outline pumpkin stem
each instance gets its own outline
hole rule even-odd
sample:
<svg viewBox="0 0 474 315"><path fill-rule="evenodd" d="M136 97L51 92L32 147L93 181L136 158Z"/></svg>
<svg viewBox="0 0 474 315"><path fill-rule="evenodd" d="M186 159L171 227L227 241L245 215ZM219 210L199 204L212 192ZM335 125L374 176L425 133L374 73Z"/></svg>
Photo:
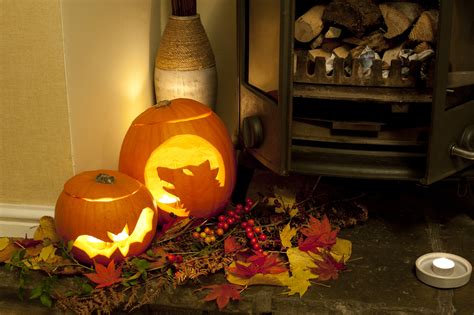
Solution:
<svg viewBox="0 0 474 315"><path fill-rule="evenodd" d="M100 173L95 177L96 182L104 184L113 184L115 181L115 177L104 173Z"/></svg>
<svg viewBox="0 0 474 315"><path fill-rule="evenodd" d="M172 103L171 102L170 100L163 100L154 105L156 107L154 108L159 108L164 106L168 106Z"/></svg>

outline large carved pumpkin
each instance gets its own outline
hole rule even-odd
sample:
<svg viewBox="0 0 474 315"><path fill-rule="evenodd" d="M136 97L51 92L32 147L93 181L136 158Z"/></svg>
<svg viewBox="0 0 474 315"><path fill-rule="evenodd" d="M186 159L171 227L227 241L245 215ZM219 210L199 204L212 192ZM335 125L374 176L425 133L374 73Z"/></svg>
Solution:
<svg viewBox="0 0 474 315"><path fill-rule="evenodd" d="M120 261L127 257L139 255L147 249L155 234L158 216L157 210L152 196L145 186L136 180L120 172L108 170L82 172L73 177L65 183L64 188L57 201L55 209L55 218L57 233L65 242L73 241L72 253L80 262L89 263L95 261L107 265L110 260Z"/></svg>
<svg viewBox="0 0 474 315"><path fill-rule="evenodd" d="M152 193L159 208L165 212L174 214L179 217L185 217L191 215L195 217L210 217L215 215L227 204L235 183L236 170L233 146L226 127L217 115L207 107L194 100L181 98L170 101L163 101L145 111L134 120L124 139L120 153L119 170L143 182ZM165 219L171 215L160 215L160 219Z"/></svg>

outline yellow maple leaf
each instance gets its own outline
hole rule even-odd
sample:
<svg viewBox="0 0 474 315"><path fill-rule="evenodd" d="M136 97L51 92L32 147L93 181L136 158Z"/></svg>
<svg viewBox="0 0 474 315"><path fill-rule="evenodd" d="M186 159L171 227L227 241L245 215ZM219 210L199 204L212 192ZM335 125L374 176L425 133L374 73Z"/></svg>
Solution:
<svg viewBox="0 0 474 315"><path fill-rule="evenodd" d="M27 259L21 261L30 269L37 270L41 269L40 262L41 264L42 260L40 256L38 256Z"/></svg>
<svg viewBox="0 0 474 315"><path fill-rule="evenodd" d="M284 294L290 295L299 294L301 298L306 292L311 285L311 283L305 273L297 273L292 276L288 278L284 285L288 287L288 291L284 292Z"/></svg>
<svg viewBox="0 0 474 315"><path fill-rule="evenodd" d="M337 238L335 243L331 248L330 252L333 257L336 261L341 261L342 258L345 264L352 254L352 242L348 240L339 238Z"/></svg>
<svg viewBox="0 0 474 315"><path fill-rule="evenodd" d="M39 219L40 224L36 230L34 234L34 239L37 240L41 240L48 239L52 241L53 243L55 242L59 242L60 240L59 236L57 235L55 227L54 218L53 218L49 216L44 216Z"/></svg>
<svg viewBox="0 0 474 315"><path fill-rule="evenodd" d="M292 208L289 212L290 218L292 218L298 214L299 212L298 208Z"/></svg>
<svg viewBox="0 0 474 315"><path fill-rule="evenodd" d="M288 278L285 284L288 288L290 290L284 293L291 295L298 293L300 297L304 295L311 284L309 280L318 278L318 275L311 272L311 268L315 268L316 264L314 263L314 259L322 259L320 256L312 254L311 253L302 251L297 248L288 248L287 253L288 259L290 264L290 268L292 276Z"/></svg>
<svg viewBox="0 0 474 315"><path fill-rule="evenodd" d="M292 238L296 235L297 231L297 229L295 228L291 228L290 223L289 222L280 232L279 230L280 239L283 246L287 248L291 248L292 246L291 242Z"/></svg>
<svg viewBox="0 0 474 315"><path fill-rule="evenodd" d="M49 246L43 247L40 253L39 258L43 261L48 262L55 257L56 248L51 244Z"/></svg>
<svg viewBox="0 0 474 315"><path fill-rule="evenodd" d="M256 274L249 278L242 278L235 275L229 272L226 275L227 281L233 284L242 285L240 286L259 285L285 286L288 281L289 277L289 272L284 272L277 274ZM231 267L236 265L234 261L230 266Z"/></svg>
<svg viewBox="0 0 474 315"><path fill-rule="evenodd" d="M10 243L10 242L9 238L5 237L1 237L3 238L0 238L0 251L4 250Z"/></svg>

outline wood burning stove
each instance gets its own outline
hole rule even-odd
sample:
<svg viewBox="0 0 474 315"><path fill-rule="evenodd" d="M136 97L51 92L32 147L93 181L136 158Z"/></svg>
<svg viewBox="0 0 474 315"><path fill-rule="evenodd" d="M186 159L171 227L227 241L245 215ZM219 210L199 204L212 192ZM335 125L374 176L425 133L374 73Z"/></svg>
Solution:
<svg viewBox="0 0 474 315"><path fill-rule="evenodd" d="M442 1L434 0L415 0L402 2L333 0L239 0L238 4L239 82L240 136L244 149L268 168L280 174L292 172L331 176L382 179L416 180L429 184L465 169L472 164L474 156L474 57L474 23L471 16L474 11L474 2L467 0ZM316 27L297 30L299 39L295 39L295 31L303 16L316 6L321 7L309 19L319 18ZM362 21L367 8L354 8L364 2L375 10L375 15L363 28L345 21L344 12L355 21ZM401 22L386 20L398 16L391 9L410 17L407 29L395 30ZM405 13L399 3L408 3L416 12ZM414 30L423 13L426 15L420 23L421 30ZM301 39L301 32L314 32L305 39ZM385 53L391 50L392 56L385 57Z"/></svg>

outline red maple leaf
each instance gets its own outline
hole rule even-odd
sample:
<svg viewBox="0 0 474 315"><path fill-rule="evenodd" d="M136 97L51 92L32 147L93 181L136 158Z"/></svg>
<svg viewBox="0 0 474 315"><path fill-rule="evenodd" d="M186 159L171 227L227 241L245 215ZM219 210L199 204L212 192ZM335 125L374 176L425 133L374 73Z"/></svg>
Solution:
<svg viewBox="0 0 474 315"><path fill-rule="evenodd" d="M96 288L100 288L110 286L123 280L124 279L120 277L122 272L122 266L116 269L114 261L112 260L107 267L104 266L95 262L94 261L95 269L96 273L83 274L89 279L97 284Z"/></svg>
<svg viewBox="0 0 474 315"><path fill-rule="evenodd" d="M242 245L238 242L236 241L235 237L229 237L224 240L224 249L226 254L238 251L241 249L242 249Z"/></svg>
<svg viewBox="0 0 474 315"><path fill-rule="evenodd" d="M321 221L311 216L307 227L300 229L301 233L306 237L305 239L301 238L299 241L299 249L303 251L310 251L316 253L320 253L319 248L329 249L336 243L336 239L339 229L332 229L330 222L326 216L323 217Z"/></svg>
<svg viewBox="0 0 474 315"><path fill-rule="evenodd" d="M311 268L311 272L315 274L319 275L318 281L326 281L330 279L336 280L338 277L339 271L345 269L345 265L342 257L339 262L334 259L332 255L326 253L323 257L323 261L315 260L315 264L317 265L317 268Z"/></svg>
<svg viewBox="0 0 474 315"><path fill-rule="evenodd" d="M209 301L216 300L219 310L223 310L230 300L240 300L241 296L240 295L240 291L244 288L238 285L228 284L221 284L219 285L211 285L202 287L201 289L210 289L212 290L208 295L203 298L204 301Z"/></svg>
<svg viewBox="0 0 474 315"><path fill-rule="evenodd" d="M284 266L284 262L279 259L277 254L273 254L265 255L262 253L256 252L255 255L250 256L246 261L249 265L242 264L237 261L235 263L235 267L230 267L229 270L232 273L242 278L249 278L259 273L262 274L278 274L289 270Z"/></svg>

